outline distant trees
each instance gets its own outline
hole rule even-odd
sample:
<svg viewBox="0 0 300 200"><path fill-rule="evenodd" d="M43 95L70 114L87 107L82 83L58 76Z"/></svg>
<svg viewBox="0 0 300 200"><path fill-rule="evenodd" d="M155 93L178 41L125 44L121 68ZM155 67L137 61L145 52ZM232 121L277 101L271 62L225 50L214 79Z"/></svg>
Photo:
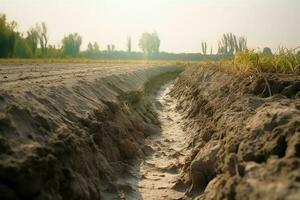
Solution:
<svg viewBox="0 0 300 200"><path fill-rule="evenodd" d="M148 56L153 54L154 53L158 53L159 51L160 44L160 40L157 33L155 32L153 33L143 33L139 41L139 46L142 51Z"/></svg>
<svg viewBox="0 0 300 200"><path fill-rule="evenodd" d="M37 54L38 45L40 45L41 55L45 57L47 56L48 36L46 24L43 21L41 24L37 24L34 28L31 28L27 31L26 36L16 31L17 23L13 21L11 22L7 22L6 15L0 13L0 58L9 58L14 57L23 58L27 58L36 56Z"/></svg>
<svg viewBox="0 0 300 200"><path fill-rule="evenodd" d="M93 42L95 43L93 45L90 41L88 44L88 52L93 53L95 53L100 52L100 48L97 42Z"/></svg>
<svg viewBox="0 0 300 200"><path fill-rule="evenodd" d="M132 44L131 37L128 37L127 40L127 52L129 52L130 53L132 48Z"/></svg>
<svg viewBox="0 0 300 200"><path fill-rule="evenodd" d="M111 45L109 43L107 46L107 51L110 52L111 52Z"/></svg>
<svg viewBox="0 0 300 200"><path fill-rule="evenodd" d="M202 54L205 55L207 54L207 43L203 41L201 45L202 49Z"/></svg>
<svg viewBox="0 0 300 200"><path fill-rule="evenodd" d="M15 29L17 25L14 21L9 23L6 19L6 15L2 14L0 14L0 57L3 58L8 58L13 56L14 49L15 47L15 43L17 39L18 33L15 32Z"/></svg>
<svg viewBox="0 0 300 200"><path fill-rule="evenodd" d="M36 29L35 27L37 34L41 50L42 56L47 56L48 37L48 30L46 25L45 22L40 23L42 24L36 24Z"/></svg>
<svg viewBox="0 0 300 200"><path fill-rule="evenodd" d="M80 49L80 47L82 43L82 37L76 33L72 33L74 34L69 34L69 35L64 37L62 41L63 45L62 49L63 51L63 55L68 56L74 57L78 56Z"/></svg>
<svg viewBox="0 0 300 200"><path fill-rule="evenodd" d="M226 33L225 35L224 33L221 39L218 43L218 54L229 55L233 55L238 52L245 51L247 48L247 40L245 37L241 37L237 38L234 34L230 33Z"/></svg>
<svg viewBox="0 0 300 200"><path fill-rule="evenodd" d="M115 45L113 44L108 44L107 47L107 51L110 52L116 51L115 50Z"/></svg>
<svg viewBox="0 0 300 200"><path fill-rule="evenodd" d="M69 34L62 39L62 45L58 43L58 46L48 44L49 40L48 28L44 22L38 23L23 34L17 31L17 23L13 21L9 22L7 19L5 14L0 14L0 58L10 58L14 57L19 58L60 58L65 56L70 57L79 57L109 59L144 59L147 54L151 59L194 60L201 60L205 59L210 60L229 59L236 53L247 50L247 41L246 37L238 37L231 33L223 34L221 39L218 42L218 53L213 55L213 49L208 47L208 43L202 40L201 47L202 54L199 53L175 54L164 52L159 52L161 42L157 32L150 33L146 32L142 34L138 44L140 49L144 52L132 52L132 38L127 36L126 51L116 50L115 44L107 44L107 51L101 51L98 42L89 42L86 51L79 51L82 43L82 37L77 33ZM279 47L274 56L277 54L285 54L290 51L283 47ZM273 55L272 51L269 47L265 47L262 52L264 55ZM296 52L300 47L298 47L292 50L293 57L297 56L300 59L300 51Z"/></svg>
<svg viewBox="0 0 300 200"><path fill-rule="evenodd" d="M27 40L22 37L22 35L18 35L16 40L15 45L13 56L13 57L22 58L28 58L33 57L32 49L31 49L30 45Z"/></svg>
<svg viewBox="0 0 300 200"><path fill-rule="evenodd" d="M97 53L98 52L100 52L100 48L97 42L94 42L93 47L93 51Z"/></svg>
<svg viewBox="0 0 300 200"><path fill-rule="evenodd" d="M93 44L90 42L89 41L87 51L89 52L93 52Z"/></svg>
<svg viewBox="0 0 300 200"><path fill-rule="evenodd" d="M262 53L265 55L272 56L273 54L271 48L267 47L264 48Z"/></svg>
<svg viewBox="0 0 300 200"><path fill-rule="evenodd" d="M30 28L28 32L27 30L27 35L26 40L31 51L33 56L37 55L36 54L37 48L38 48L39 40L39 35L38 31L34 28L31 28L31 30Z"/></svg>
<svg viewBox="0 0 300 200"><path fill-rule="evenodd" d="M83 56L90 58L96 58L100 52L100 48L97 42L93 42L95 43L93 44L90 42L89 41L87 50L88 51L84 52Z"/></svg>

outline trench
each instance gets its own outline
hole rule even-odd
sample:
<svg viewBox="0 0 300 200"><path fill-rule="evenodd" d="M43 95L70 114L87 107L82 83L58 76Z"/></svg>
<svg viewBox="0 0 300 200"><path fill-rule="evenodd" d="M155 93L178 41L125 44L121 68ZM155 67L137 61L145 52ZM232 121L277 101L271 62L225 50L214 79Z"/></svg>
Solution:
<svg viewBox="0 0 300 200"><path fill-rule="evenodd" d="M176 109L176 99L170 96L169 93L173 86L173 81L172 81L162 86L152 97L151 101L160 123L160 132L159 132L148 137L145 141L145 147L146 157L136 162L130 171L129 175L119 180L119 185L123 185L123 194L121 194L122 199L136 199L155 200L178 199L184 196L185 188L177 185L180 174L180 170L184 163L184 159L188 153L186 141L186 136L183 129L182 118L181 114Z"/></svg>

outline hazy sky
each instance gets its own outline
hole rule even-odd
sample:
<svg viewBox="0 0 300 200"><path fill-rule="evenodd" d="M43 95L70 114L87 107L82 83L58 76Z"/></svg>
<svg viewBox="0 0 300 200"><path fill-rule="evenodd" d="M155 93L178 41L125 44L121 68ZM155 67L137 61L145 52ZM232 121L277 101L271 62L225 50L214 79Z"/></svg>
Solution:
<svg viewBox="0 0 300 200"><path fill-rule="evenodd" d="M243 35L248 37L248 46L254 48L268 46L275 48L280 44L292 48L300 45L300 0L0 0L0 12L7 14L8 18L19 22L19 31L24 31L38 22L45 21L49 27L50 42L54 44L59 44L63 36L71 32L77 32L83 36L83 48L85 49L88 41L98 41L102 50L109 43L115 44L117 49L126 49L126 37L131 35L133 42L133 50L138 50L138 40L141 34L146 31L157 31L161 39L161 50L172 52L199 52L201 48L201 41L204 40L208 42L209 46L213 45L215 51L217 48L217 41L224 32L232 32L238 35Z"/></svg>

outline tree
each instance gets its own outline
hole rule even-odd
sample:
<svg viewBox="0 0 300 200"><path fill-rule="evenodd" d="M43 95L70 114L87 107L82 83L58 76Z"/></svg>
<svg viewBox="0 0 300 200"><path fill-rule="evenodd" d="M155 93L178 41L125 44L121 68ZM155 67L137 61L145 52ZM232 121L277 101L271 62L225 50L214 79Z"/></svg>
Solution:
<svg viewBox="0 0 300 200"><path fill-rule="evenodd" d="M221 39L218 43L218 54L231 55L231 56L238 52L245 51L247 48L247 40L245 37L241 37L237 38L234 34L230 33L226 33L225 35L224 33Z"/></svg>
<svg viewBox="0 0 300 200"><path fill-rule="evenodd" d="M115 51L115 45L113 44L111 44L111 50L112 52Z"/></svg>
<svg viewBox="0 0 300 200"><path fill-rule="evenodd" d="M47 27L45 23L45 22L40 23L42 24L36 24L36 28L38 35L39 42L41 49L43 57L44 56L48 55L47 54L48 37L48 32Z"/></svg>
<svg viewBox="0 0 300 200"><path fill-rule="evenodd" d="M100 50L99 46L97 42L94 42L93 47L94 52L99 52Z"/></svg>
<svg viewBox="0 0 300 200"><path fill-rule="evenodd" d="M14 54L14 57L19 58L29 58L33 56L33 54L30 46L26 39L25 39L21 36L19 34L16 40L13 56Z"/></svg>
<svg viewBox="0 0 300 200"><path fill-rule="evenodd" d="M206 55L207 53L207 43L206 42L202 42L201 47L202 45L202 51L203 55Z"/></svg>
<svg viewBox="0 0 300 200"><path fill-rule="evenodd" d="M152 55L154 53L158 53L159 51L160 44L160 40L157 33L155 32L153 33L143 33L139 41L139 46L144 53L149 56L150 55Z"/></svg>
<svg viewBox="0 0 300 200"><path fill-rule="evenodd" d="M7 22L6 17L6 15L0 13L0 57L4 58L8 58L13 56L13 55L18 34L15 30L17 24L15 21L9 22Z"/></svg>
<svg viewBox="0 0 300 200"><path fill-rule="evenodd" d="M92 43L90 41L88 44L88 50L89 52L93 52L94 48Z"/></svg>
<svg viewBox="0 0 300 200"><path fill-rule="evenodd" d="M131 37L128 37L127 40L127 53L128 51L130 54L132 46L131 42L132 44Z"/></svg>
<svg viewBox="0 0 300 200"><path fill-rule="evenodd" d="M111 52L111 45L108 44L107 47L107 51L110 52Z"/></svg>
<svg viewBox="0 0 300 200"><path fill-rule="evenodd" d="M62 57L62 49L58 47L57 47L54 45L49 45L48 48L47 53L47 57L52 58L58 58Z"/></svg>
<svg viewBox="0 0 300 200"><path fill-rule="evenodd" d="M82 43L82 37L76 33L72 33L74 34L69 34L69 35L64 37L62 41L63 45L63 53L65 56L69 56L74 57L78 56L80 49L80 47Z"/></svg>
<svg viewBox="0 0 300 200"><path fill-rule="evenodd" d="M267 47L264 48L262 53L265 55L272 56L273 54L271 48Z"/></svg>
<svg viewBox="0 0 300 200"><path fill-rule="evenodd" d="M155 31L153 34L152 32L152 37L153 49L153 53L158 53L159 52L160 44L160 40L158 35Z"/></svg>
<svg viewBox="0 0 300 200"><path fill-rule="evenodd" d="M27 30L27 35L26 40L30 49L31 49L32 55L35 56L39 41L39 35L38 30L34 29L36 28L31 28L31 30L30 28L28 32Z"/></svg>
<svg viewBox="0 0 300 200"><path fill-rule="evenodd" d="M236 52L242 52L247 50L247 38L245 37L239 37L238 42L239 42L238 45L238 49L237 47Z"/></svg>

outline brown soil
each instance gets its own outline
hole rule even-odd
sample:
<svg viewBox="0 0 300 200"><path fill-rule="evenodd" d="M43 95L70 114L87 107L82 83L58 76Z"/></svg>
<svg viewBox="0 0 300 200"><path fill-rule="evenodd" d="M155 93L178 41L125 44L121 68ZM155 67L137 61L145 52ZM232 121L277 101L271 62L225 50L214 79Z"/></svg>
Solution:
<svg viewBox="0 0 300 200"><path fill-rule="evenodd" d="M186 159L181 176L180 183L184 183L187 188L185 199L292 199L299 199L300 195L300 94L300 77L292 75L265 74L258 76L251 74L230 74L214 69L191 67L181 74L177 80L171 94L178 99L177 109L183 114L185 123L185 133L189 140L189 146L192 151Z"/></svg>
<svg viewBox="0 0 300 200"><path fill-rule="evenodd" d="M14 200L25 199L43 200L52 199L82 199L86 200L107 199L143 199L147 200L186 199L300 199L300 77L295 75L265 74L233 74L210 68L189 67L171 84L166 85L154 96L155 91L183 70L178 66L131 65L92 64L81 64L4 65L0 65L0 199Z"/></svg>
<svg viewBox="0 0 300 200"><path fill-rule="evenodd" d="M160 123L161 130L159 134L155 134L148 137L145 143L147 146L149 154L140 164L139 169L140 179L138 185L139 191L141 194L141 199L156 200L179 199L184 195L184 188L177 184L176 183L180 177L180 169L184 164L184 158L188 153L187 151L186 136L183 131L181 121L182 116L176 111L176 100L169 95L169 92L173 85L174 84L168 84L163 87L154 100L156 110L158 114L158 119Z"/></svg>
<svg viewBox="0 0 300 200"><path fill-rule="evenodd" d="M0 65L0 199L12 200L23 199L92 199L119 199L126 188L118 184L118 179L128 172L128 165L132 159L144 156L144 138L159 131L158 121L147 96L157 84L159 77L163 79L170 78L182 71L182 67L143 65L123 65L119 66L95 64L45 64L41 65Z"/></svg>

